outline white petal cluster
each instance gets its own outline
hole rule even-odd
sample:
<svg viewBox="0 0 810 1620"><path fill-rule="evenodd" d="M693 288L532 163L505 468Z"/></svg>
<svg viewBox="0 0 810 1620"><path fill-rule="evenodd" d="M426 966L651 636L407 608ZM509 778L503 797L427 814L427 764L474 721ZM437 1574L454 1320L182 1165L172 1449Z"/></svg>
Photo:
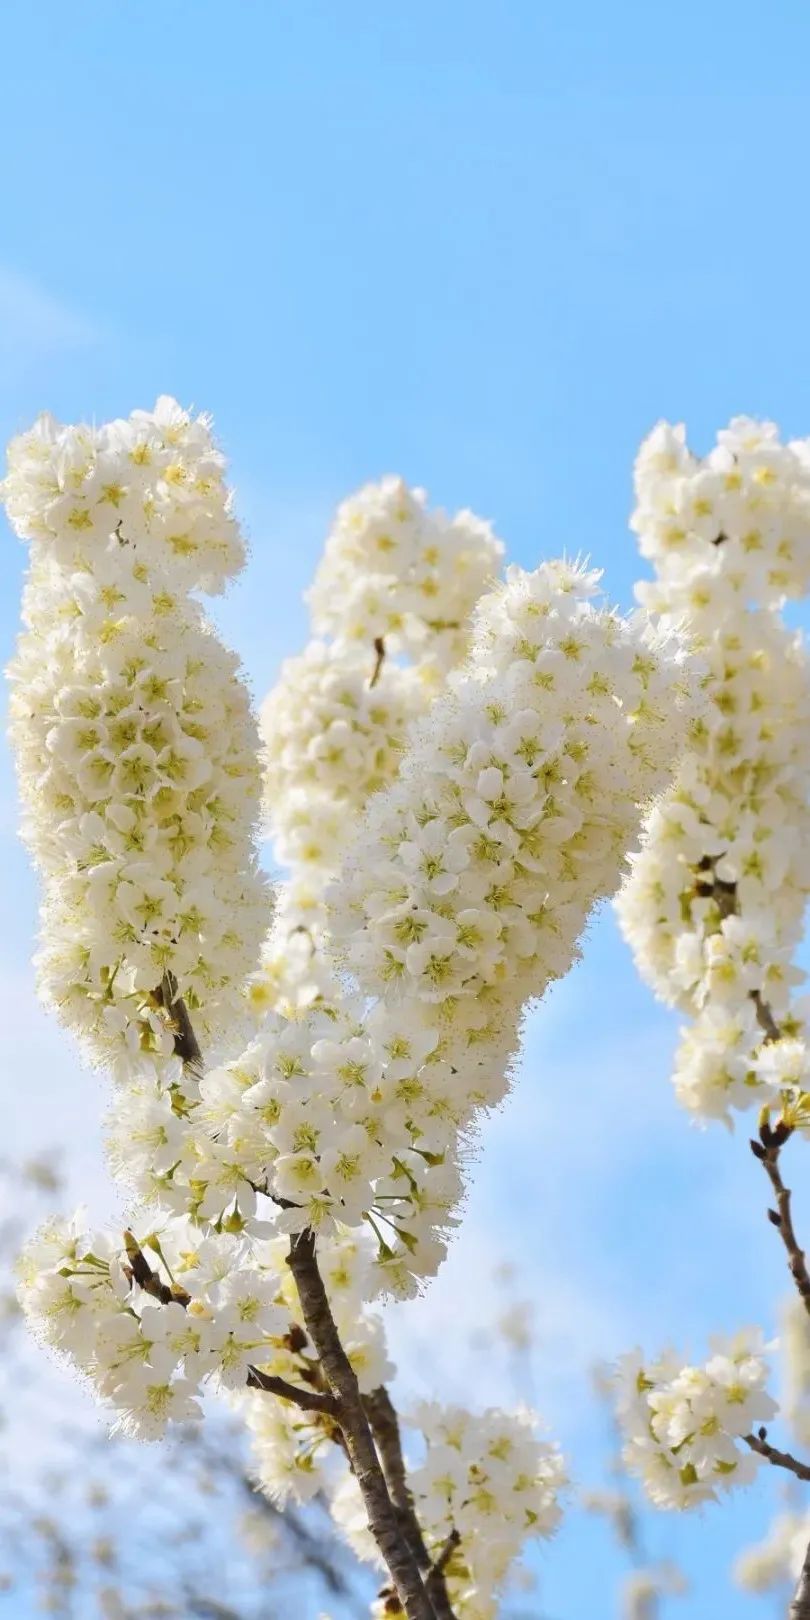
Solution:
<svg viewBox="0 0 810 1620"><path fill-rule="evenodd" d="M765 1388L768 1372L761 1332L748 1328L731 1337L710 1340L711 1355L703 1366L686 1365L672 1351L647 1364L635 1353L622 1357L618 1371L617 1415L625 1440L623 1459L629 1471L640 1478L651 1501L660 1508L688 1509L717 1498L717 1493L751 1481L760 1458L745 1445L744 1437L773 1416L778 1407Z"/></svg>
<svg viewBox="0 0 810 1620"><path fill-rule="evenodd" d="M408 1473L415 1507L430 1555L436 1561L452 1537L458 1539L446 1566L448 1597L458 1620L493 1620L499 1611L499 1597L513 1565L529 1539L549 1539L561 1520L561 1498L567 1483L565 1464L557 1446L537 1438L535 1417L527 1411L508 1413L492 1409L476 1414L461 1407L424 1403L414 1411L408 1425L420 1436L425 1459ZM373 1557L354 1479L349 1476L334 1497L333 1514L342 1531L361 1558Z"/></svg>
<svg viewBox="0 0 810 1620"><path fill-rule="evenodd" d="M788 1106L793 1124L804 1124L810 1062L803 1011L790 998L803 976L794 963L810 881L810 728L810 667L801 637L788 629L779 615L779 599L805 590L810 556L810 467L805 446L780 446L774 428L737 420L703 464L685 449L682 432L660 427L642 449L637 468L638 509L634 520L645 552L657 564L658 580L638 589L643 601L666 622L685 617L705 667L705 709L694 726L677 782L651 815L644 844L617 904L620 921L643 975L662 999L684 1010L691 1018L675 1063L678 1098L698 1117L728 1119L731 1110L766 1105Z"/></svg>
<svg viewBox="0 0 810 1620"><path fill-rule="evenodd" d="M400 477L388 477L359 491L340 506L309 596L315 632L367 650L380 638L391 651L405 650L418 660L428 656L441 668L452 667L465 652L470 612L498 569L503 547L486 523L466 510L451 518L441 510L428 510L426 492L409 488Z"/></svg>
<svg viewBox="0 0 810 1620"><path fill-rule="evenodd" d="M30 430L11 441L2 493L12 527L66 570L94 569L97 559L119 538L131 548L138 562L178 587L216 592L244 565L244 547L224 479L225 461L212 439L210 418L192 416L167 396L159 398L152 411L136 410L127 418L96 427L62 425L49 415L42 415Z"/></svg>
<svg viewBox="0 0 810 1620"><path fill-rule="evenodd" d="M414 670L384 659L375 680L373 650L338 651L320 642L311 642L301 656L287 660L261 711L261 727L265 750L265 798L267 819L279 859L294 870L306 869L331 874L339 863L341 849L354 820L372 794L388 784L396 774L410 720L425 708L426 692Z"/></svg>
<svg viewBox="0 0 810 1620"><path fill-rule="evenodd" d="M378 1285L403 1295L438 1268L462 1188L460 1167L469 1131L505 1093L525 1004L569 968L590 908L616 886L625 850L637 834L644 803L664 784L683 733L689 706L679 642L651 638L645 626L592 606L593 579L556 564L528 576L518 569L477 621L474 657L414 735L397 781L373 800L334 902L347 961L360 983L359 997L334 981L291 1012L268 1015L256 1040L237 1060L204 1074L198 1097L183 1093L184 1143L163 1170L125 1146L150 1134L156 1109L171 1139L179 1100L142 1095L131 1107L149 1109L146 1125L128 1114L121 1149L141 1200L208 1220L272 1221L279 1231L370 1225L379 1242ZM257 1205L256 1189L288 1207Z"/></svg>
<svg viewBox="0 0 810 1620"><path fill-rule="evenodd" d="M736 416L717 436L717 444L705 458L696 457L687 447L684 427L660 422L642 446L636 465L636 509L631 520L643 555L653 562L659 582L649 593L671 612L691 612L696 592L718 590L736 598L739 612L749 603L778 604L786 597L802 597L810 584L810 448L806 441L781 444L776 424Z"/></svg>
<svg viewBox="0 0 810 1620"><path fill-rule="evenodd" d="M21 1264L20 1299L28 1320L47 1342L69 1358L89 1378L98 1396L115 1411L118 1426L140 1439L159 1439L170 1422L184 1422L201 1416L198 1398L204 1383L228 1390L244 1385L251 1366L264 1360L288 1331L290 1317L281 1297L278 1271L264 1262L260 1267L238 1238L226 1233L203 1233L186 1222L170 1222L137 1244L131 1236L118 1244L106 1233L88 1233L79 1214L72 1222L53 1222L29 1243ZM140 1286L133 1269L133 1254L159 1278L165 1297L159 1297Z"/></svg>
<svg viewBox="0 0 810 1620"><path fill-rule="evenodd" d="M230 1029L242 1006L240 986L257 963L269 905L255 847L261 789L257 730L235 657L223 647L199 608L169 571L141 555L141 530L121 530L80 554L55 539L35 537L24 603L25 630L11 666L10 733L16 756L23 808L23 832L43 879L42 946L38 960L40 992L81 1039L92 1060L125 1067L171 1054L173 1042L161 1007L167 982L197 1015L198 1034L213 1041ZM65 518L49 508L52 525Z"/></svg>
<svg viewBox="0 0 810 1620"><path fill-rule="evenodd" d="M614 890L625 855L637 835L642 806L665 785L685 735L689 704L680 646L673 640L657 644L641 621L629 622L591 602L597 579L565 564L546 564L530 574L510 568L505 587L484 598L475 616L472 659L417 729L395 785L375 799L333 892L333 926L348 965L366 994L380 993L392 1017L411 1007L438 1030L459 1120L468 1123L479 1105L497 1103L503 1094L525 1004L571 967L579 934L594 903Z"/></svg>

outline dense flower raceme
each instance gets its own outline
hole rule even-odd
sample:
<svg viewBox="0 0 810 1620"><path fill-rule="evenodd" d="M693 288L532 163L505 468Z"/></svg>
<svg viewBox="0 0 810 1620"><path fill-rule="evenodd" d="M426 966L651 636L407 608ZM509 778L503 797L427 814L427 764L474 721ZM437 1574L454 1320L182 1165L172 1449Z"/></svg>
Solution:
<svg viewBox="0 0 810 1620"><path fill-rule="evenodd" d="M99 1061L132 1061L139 1051L161 1053L172 1044L155 1000L167 973L198 1017L201 1036L222 1036L239 1012L241 983L257 961L270 907L254 849L260 791L256 728L235 658L220 643L196 605L140 571L125 548L121 555L103 554L90 572L68 573L47 561L35 564L26 589L26 631L11 668L11 726L24 808L23 832L43 876L42 947L38 964L41 993Z"/></svg>
<svg viewBox="0 0 810 1620"><path fill-rule="evenodd" d="M331 875L337 869L343 844L350 835L357 810L361 812L370 796L394 779L412 718L425 710L430 694L414 670L384 659L373 685L375 653L312 642L301 656L286 661L278 682L262 706L261 725L265 748L265 795L268 821L279 860L295 871Z"/></svg>
<svg viewBox="0 0 810 1620"><path fill-rule="evenodd" d="M277 860L289 872L259 972L251 981L249 999L256 1012L274 1009L284 1014L309 1006L330 979L326 964L327 924L322 898L371 795L394 780L413 719L427 712L448 670L463 658L468 648L470 611L498 567L503 548L485 523L466 512L453 519L427 509L424 492L409 489L400 478L388 478L359 492L340 507L310 597L315 628L329 639L310 642L301 655L287 660L261 711L265 766L265 813Z"/></svg>
<svg viewBox="0 0 810 1620"><path fill-rule="evenodd" d="M44 422L13 445L3 492L16 525L31 537L31 564L22 611L26 627L9 671L11 728L23 803L23 831L44 881L39 982L43 997L80 1036L90 1057L128 1072L140 1056L151 1061L169 1056L174 1042L161 1003L179 993L196 1015L199 1035L213 1043L232 1028L243 1004L240 987L257 961L270 907L255 848L260 794L257 730L235 658L224 648L184 586L239 560L240 546L224 544L233 527L207 425L192 422L169 401L161 401L153 417L135 412L131 434L121 423L93 434ZM70 501L80 487L85 507L103 486L124 489L128 457L135 483L120 500L116 530L72 521ZM97 447L96 472L82 483L81 445ZM187 518L199 542L198 552L180 547L181 518ZM56 498L54 480L67 491Z"/></svg>
<svg viewBox="0 0 810 1620"><path fill-rule="evenodd" d="M660 1508L688 1509L717 1498L717 1493L751 1481L760 1458L745 1445L744 1437L773 1416L778 1407L765 1388L768 1370L761 1333L751 1328L729 1339L717 1338L711 1341L712 1356L701 1366L685 1365L683 1359L669 1351L650 1364L634 1353L623 1357L619 1365L617 1413L625 1439L623 1458L629 1470L640 1478L650 1499Z"/></svg>
<svg viewBox="0 0 810 1620"><path fill-rule="evenodd" d="M225 461L213 442L209 417L192 417L173 400L163 396L152 411L135 410L129 418L94 427L62 425L49 415L40 416L32 429L11 441L8 452L8 473L1 489L9 518L16 532L67 570L91 567L116 535L133 548L139 562L176 586L216 591L244 564L244 548L224 478Z"/></svg>
<svg viewBox="0 0 810 1620"><path fill-rule="evenodd" d="M791 1000L801 975L794 963L810 881L807 851L810 846L810 670L802 639L786 627L778 612L779 598L806 590L810 565L810 463L807 445L782 447L773 428L737 420L703 464L686 451L681 431L660 427L642 448L637 468L638 508L634 519L645 555L653 558L659 578L638 590L644 604L666 622L685 615L706 667L706 708L694 728L676 785L652 812L644 843L618 902L620 920L642 973L661 998L689 1013L691 1020L676 1060L675 1084L682 1103L699 1117L728 1119L732 1109L766 1105L786 1106L791 1124L806 1124L809 1065L804 1006Z"/></svg>
<svg viewBox="0 0 810 1620"><path fill-rule="evenodd" d="M432 1402L417 1406L407 1425L420 1438L423 1462L408 1472L416 1510L432 1558L438 1559L454 1535L458 1539L446 1566L448 1596L458 1620L493 1620L499 1611L499 1596L526 1539L551 1537L561 1518L560 1496L566 1484L565 1466L557 1446L537 1438L535 1418L527 1412L506 1413L492 1409L476 1415L458 1406L446 1408ZM374 1561L376 1554L366 1526L359 1490L353 1476L347 1475L335 1496L332 1514L359 1557Z"/></svg>
<svg viewBox="0 0 810 1620"><path fill-rule="evenodd" d="M315 632L367 652L379 638L391 652L405 651L419 660L428 658L441 670L456 664L466 651L469 615L498 568L504 548L486 523L467 511L450 518L442 511L428 509L425 491L409 488L400 477L388 477L376 484L367 485L340 506L309 596Z"/></svg>

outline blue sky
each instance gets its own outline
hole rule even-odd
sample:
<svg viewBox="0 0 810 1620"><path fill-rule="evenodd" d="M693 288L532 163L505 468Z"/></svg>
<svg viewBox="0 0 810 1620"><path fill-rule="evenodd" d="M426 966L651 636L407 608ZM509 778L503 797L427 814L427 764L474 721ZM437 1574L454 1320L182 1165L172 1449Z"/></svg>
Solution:
<svg viewBox="0 0 810 1620"><path fill-rule="evenodd" d="M563 549L590 551L614 597L627 604L639 565L627 527L632 459L639 439L659 415L685 419L698 449L734 411L774 416L788 433L810 434L807 197L810 10L796 0L766 9L742 0L659 8L633 3L452 0L375 5L369 0L180 1L65 6L44 2L5 15L1 107L10 151L0 218L0 431L5 439L45 406L68 420L125 413L165 390L214 413L253 548L247 579L218 608L219 623L244 656L258 695L306 632L301 600L334 502L364 479L398 470L447 506L468 505L494 520L513 557L527 565ZM583 1399L586 1362L639 1339L652 1347L670 1336L699 1351L704 1333L761 1317L770 1328L783 1277L744 1140L690 1130L667 1088L673 1025L648 999L607 916L591 932L584 963L531 1022L523 1081L485 1140L465 1227L442 1282L396 1324L416 1385L426 1349L446 1390L478 1381L463 1345L490 1307L489 1269L516 1246L541 1326L538 1402L572 1447L578 1476L591 1477L600 1455L593 1411ZM76 1182L108 1202L97 1138L101 1090L36 1011L28 981L36 894L15 837L11 773L3 762L0 840L7 901L0 940L0 997L15 1142L40 1144L46 1130L65 1142ZM694 1595L671 1606L686 1619L756 1620L763 1608L723 1586L729 1554L764 1521L763 1491L693 1522L655 1519L655 1542L681 1550L695 1578ZM617 1564L601 1531L575 1519L543 1560L546 1606L556 1620L604 1613ZM4 530L0 562L0 637L4 658L13 645L23 550Z"/></svg>

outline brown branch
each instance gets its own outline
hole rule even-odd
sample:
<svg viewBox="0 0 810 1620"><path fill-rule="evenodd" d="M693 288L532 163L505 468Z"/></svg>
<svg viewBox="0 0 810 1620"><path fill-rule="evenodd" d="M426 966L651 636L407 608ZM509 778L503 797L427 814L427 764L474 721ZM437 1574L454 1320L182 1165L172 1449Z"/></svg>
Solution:
<svg viewBox="0 0 810 1620"><path fill-rule="evenodd" d="M460 1534L454 1527L427 1577L426 1588L430 1596L439 1620L454 1620L448 1597L445 1576L454 1552L460 1543Z"/></svg>
<svg viewBox="0 0 810 1620"><path fill-rule="evenodd" d="M177 996L177 981L174 975L167 971L155 995L156 1000L165 1010L173 1033L175 1053L185 1065L195 1070L200 1070L202 1066L202 1053L186 1005L182 998Z"/></svg>
<svg viewBox="0 0 810 1620"><path fill-rule="evenodd" d="M792 1128L780 1120L775 1127L763 1120L758 1140L752 1139L750 1144L752 1151L767 1173L776 1197L776 1209L768 1209L768 1217L779 1233L786 1252L789 1270L806 1312L810 1315L810 1277L805 1254L798 1241L793 1224L791 1208L791 1193L783 1181L779 1164L779 1156L782 1148L793 1133Z"/></svg>
<svg viewBox="0 0 810 1620"><path fill-rule="evenodd" d="M363 1399L382 1465L387 1486L404 1534L421 1569L426 1572L425 1586L431 1598L437 1620L454 1620L443 1573L453 1549L433 1564L423 1535L407 1480L398 1417L387 1389L381 1386ZM458 1544L458 1534L454 1531L453 1548Z"/></svg>
<svg viewBox="0 0 810 1620"><path fill-rule="evenodd" d="M263 1390L297 1406L302 1410L335 1419L337 1415L337 1404L331 1396L299 1387L280 1377L265 1374L252 1365L248 1371L246 1382L249 1387ZM128 1229L124 1234L124 1243L131 1277L143 1291L163 1304L178 1303L185 1309L189 1305L191 1296L183 1289L165 1284L149 1264L133 1233Z"/></svg>
<svg viewBox="0 0 810 1620"><path fill-rule="evenodd" d="M810 1483L810 1466L791 1454L777 1449L768 1442L766 1428L760 1428L756 1434L750 1433L743 1437L751 1450L774 1466L787 1470L800 1480Z"/></svg>
<svg viewBox="0 0 810 1620"><path fill-rule="evenodd" d="M248 1387L259 1389L272 1394L305 1410L336 1419L337 1415L337 1405L332 1396L305 1389L291 1383L283 1377L266 1374L254 1366L250 1366L246 1380Z"/></svg>
<svg viewBox="0 0 810 1620"><path fill-rule="evenodd" d="M425 1587L417 1560L403 1531L389 1493L355 1373L340 1340L317 1262L314 1233L308 1229L292 1237L288 1261L296 1283L306 1328L319 1356L325 1379L339 1407L339 1419L350 1461L362 1495L370 1529L388 1569L408 1620L437 1620L436 1612Z"/></svg>
<svg viewBox="0 0 810 1620"><path fill-rule="evenodd" d="M386 654L386 649L383 637L379 636L374 638L373 644L375 653L375 662L372 674L369 680L369 689L373 689L377 684L380 678Z"/></svg>
<svg viewBox="0 0 810 1620"><path fill-rule="evenodd" d="M810 1546L808 1546L798 1584L789 1611L789 1620L810 1620Z"/></svg>

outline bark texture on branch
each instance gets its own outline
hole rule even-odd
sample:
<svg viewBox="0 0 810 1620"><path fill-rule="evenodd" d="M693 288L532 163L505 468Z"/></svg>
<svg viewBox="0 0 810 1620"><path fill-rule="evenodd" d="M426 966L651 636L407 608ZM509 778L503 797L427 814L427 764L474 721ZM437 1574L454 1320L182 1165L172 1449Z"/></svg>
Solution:
<svg viewBox="0 0 810 1620"><path fill-rule="evenodd" d="M773 1446L768 1442L765 1429L761 1428L756 1434L749 1433L744 1438L750 1449L773 1465L785 1469L802 1481L810 1482L810 1466L792 1455Z"/></svg>
<svg viewBox="0 0 810 1620"><path fill-rule="evenodd" d="M370 1529L387 1566L408 1620L437 1620L437 1614L424 1583L417 1559L403 1530L388 1489L357 1378L341 1343L317 1263L314 1232L307 1230L292 1237L288 1262L296 1283L306 1328L317 1352L325 1378L339 1408L339 1419L350 1461L364 1501Z"/></svg>
<svg viewBox="0 0 810 1620"><path fill-rule="evenodd" d="M808 1546L797 1588L789 1610L789 1620L810 1620L810 1546Z"/></svg>
<svg viewBox="0 0 810 1620"><path fill-rule="evenodd" d="M386 1388L381 1386L363 1399L369 1419L391 1499L403 1531L419 1566L425 1573L425 1585L437 1620L455 1620L447 1591L445 1569L450 1557L441 1556L434 1565L425 1541L408 1484L402 1448L398 1416ZM459 1539L454 1531L453 1549Z"/></svg>
<svg viewBox="0 0 810 1620"><path fill-rule="evenodd" d="M759 1140L753 1139L750 1145L755 1156L762 1164L771 1183L776 1199L776 1208L768 1211L769 1218L781 1237L784 1246L791 1275L806 1312L810 1315L810 1276L804 1251L799 1243L793 1224L791 1206L791 1194L782 1177L779 1161L781 1150L793 1133L792 1128L781 1121L773 1127L766 1121L760 1127Z"/></svg>

